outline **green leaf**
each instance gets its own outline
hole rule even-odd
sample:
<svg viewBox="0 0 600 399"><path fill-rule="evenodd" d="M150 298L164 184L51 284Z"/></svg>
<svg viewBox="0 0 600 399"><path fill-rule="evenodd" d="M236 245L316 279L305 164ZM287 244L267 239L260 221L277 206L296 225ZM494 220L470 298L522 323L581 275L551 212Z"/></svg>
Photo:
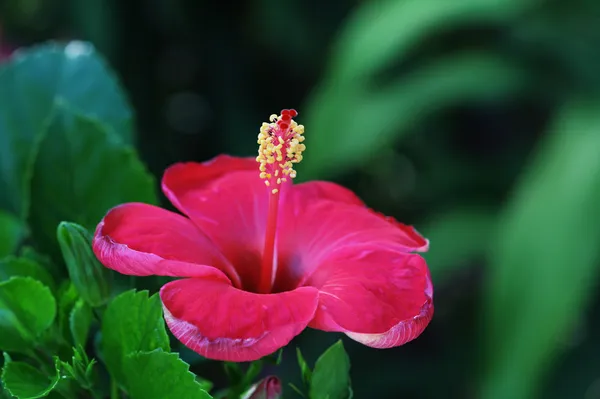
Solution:
<svg viewBox="0 0 600 399"><path fill-rule="evenodd" d="M490 247L497 220L497 211L480 208L472 207L467 209L456 209L449 212L432 216L429 223L424 223L420 230L427 239L432 243L428 252L423 254L431 271L434 282L439 282L450 275L456 268L465 265L474 258L486 254Z"/></svg>
<svg viewBox="0 0 600 399"><path fill-rule="evenodd" d="M211 381L208 380L198 376L196 376L195 379L198 384L200 387L202 389L207 392L210 392L214 385Z"/></svg>
<svg viewBox="0 0 600 399"><path fill-rule="evenodd" d="M24 236L25 234L25 229L21 221L14 216L1 210L0 211L0 257L6 256L14 253L18 245Z"/></svg>
<svg viewBox="0 0 600 399"><path fill-rule="evenodd" d="M268 363L276 366L280 365L283 359L283 347L276 352L263 358Z"/></svg>
<svg viewBox="0 0 600 399"><path fill-rule="evenodd" d="M12 358L9 353L5 352L3 352L3 365L8 363L12 361Z"/></svg>
<svg viewBox="0 0 600 399"><path fill-rule="evenodd" d="M230 385L234 386L238 385L242 382L244 378L244 374L241 368L240 364L233 362L223 362L224 371L229 381Z"/></svg>
<svg viewBox="0 0 600 399"><path fill-rule="evenodd" d="M247 369L245 374L244 377L244 381L246 385L251 385L253 382L258 376L262 370L263 368L263 361L264 360L260 359L259 360L251 362Z"/></svg>
<svg viewBox="0 0 600 399"><path fill-rule="evenodd" d="M73 113L71 109L61 103L56 106L55 116L50 122L47 135L36 160L32 183L31 224L34 237L49 252L56 247L56 226L62 221L68 220L79 224L92 231L108 210L116 205L127 202L157 203L154 179L145 169L133 148L126 147L113 137L110 126L101 124L87 117Z"/></svg>
<svg viewBox="0 0 600 399"><path fill-rule="evenodd" d="M73 349L73 356L70 364L59 360L60 364L68 377L77 381L79 385L86 389L91 390L93 386L94 378L93 368L96 363L95 359L89 359L83 347L80 345Z"/></svg>
<svg viewBox="0 0 600 399"><path fill-rule="evenodd" d="M125 381L123 366L126 356L132 353L157 349L169 350L169 341L162 315L162 307L158 294L148 297L148 291L136 292L132 290L124 293L115 298L109 305L104 315L102 326L102 350L107 367L122 385Z"/></svg>
<svg viewBox="0 0 600 399"><path fill-rule="evenodd" d="M300 175L304 178L327 177L368 160L395 141L411 132L417 123L444 108L469 101L506 96L523 89L528 84L525 73L509 61L495 54L481 53L465 53L434 61L384 85L376 85L354 82L324 81L309 102L304 123L307 127L307 151L300 168ZM343 132L344 140L339 140L339 132Z"/></svg>
<svg viewBox="0 0 600 399"><path fill-rule="evenodd" d="M70 315L69 321L71 333L75 346L82 345L80 346L85 347L87 340L89 331L93 317L91 307L84 301L79 299L73 308Z"/></svg>
<svg viewBox="0 0 600 399"><path fill-rule="evenodd" d="M14 277L0 284L0 350L27 353L40 335L53 324L56 313L56 303L49 288L37 281L28 277Z"/></svg>
<svg viewBox="0 0 600 399"><path fill-rule="evenodd" d="M94 307L100 306L106 303L110 297L111 291L110 283L111 277L107 268L102 265L97 259L94 254L91 247L92 237L90 233L84 228L74 223L65 222L61 222L57 229L57 238L72 282L77 290L80 297L90 305Z"/></svg>
<svg viewBox="0 0 600 399"><path fill-rule="evenodd" d="M57 314L59 335L62 337L67 337L71 334L70 319L72 310L78 300L78 296L73 284L69 281L65 281L58 290L57 297Z"/></svg>
<svg viewBox="0 0 600 399"><path fill-rule="evenodd" d="M263 367L263 359L258 360L250 363L245 373L243 371L240 363L230 362L223 362L224 371L228 379L227 397L240 397L252 385L253 381L259 374Z"/></svg>
<svg viewBox="0 0 600 399"><path fill-rule="evenodd" d="M30 193L29 189L35 160L43 138L52 118L57 100L67 104L81 114L103 121L116 133L114 138L128 143L132 143L132 116L130 108L113 75L91 45L80 42L72 42L64 46L51 44L18 51L9 61L0 66L0 123L0 206L25 219L29 210Z"/></svg>
<svg viewBox="0 0 600 399"><path fill-rule="evenodd" d="M304 358L301 352L300 348L296 348L297 359L301 372L303 384L307 387L311 386L310 385L311 380L312 376L312 372L310 368Z"/></svg>
<svg viewBox="0 0 600 399"><path fill-rule="evenodd" d="M481 24L496 24L509 22L537 2L537 0L459 0L448 2L441 0L377 0L363 3L349 20L339 36L338 42L334 47L329 74L345 81L350 81L368 76L373 76L396 61L406 58L407 54L427 35L471 21Z"/></svg>
<svg viewBox="0 0 600 399"><path fill-rule="evenodd" d="M60 278L66 275L64 268L57 264L53 262L49 256L40 253L30 246L23 246L19 252L19 256L25 258L29 259L37 263L50 273L54 277L57 282Z"/></svg>
<svg viewBox="0 0 600 399"><path fill-rule="evenodd" d="M26 363L12 361L5 364L2 374L2 381L7 391L12 395L19 399L33 399L45 397L55 388L59 381L59 372L58 365L54 365L56 373L52 376L48 376L36 368Z"/></svg>
<svg viewBox="0 0 600 399"><path fill-rule="evenodd" d="M350 362L348 356L345 351L342 341L340 340L324 352L317 361L314 368L310 384L309 397L312 399L348 399L350 392L350 376L349 378Z"/></svg>
<svg viewBox="0 0 600 399"><path fill-rule="evenodd" d="M140 352L131 354L125 359L124 368L127 389L132 399L160 399L169 398L210 399L211 397L195 379L194 375L189 370L189 366L179 358L176 353L168 353L158 349L151 352Z"/></svg>
<svg viewBox="0 0 600 399"><path fill-rule="evenodd" d="M10 256L0 260L0 282L7 280L15 276L30 277L39 281L52 290L54 290L55 286L53 279L49 272L38 263L27 258Z"/></svg>
<svg viewBox="0 0 600 399"><path fill-rule="evenodd" d="M600 100L585 102L574 102L566 106L542 144L533 162L524 175L504 213L500 215L501 227L490 256L484 313L486 317L487 364L481 398L490 399L510 398L521 399L536 397L540 380L552 365L552 361L560 347L560 339L570 337L573 327L584 313L598 277L600 230L600 134Z"/></svg>

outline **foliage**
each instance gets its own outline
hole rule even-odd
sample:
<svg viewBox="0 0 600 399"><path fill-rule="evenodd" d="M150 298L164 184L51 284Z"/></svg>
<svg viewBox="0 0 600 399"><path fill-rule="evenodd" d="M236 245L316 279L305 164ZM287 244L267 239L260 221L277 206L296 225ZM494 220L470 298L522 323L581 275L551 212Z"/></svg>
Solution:
<svg viewBox="0 0 600 399"><path fill-rule="evenodd" d="M131 146L131 113L117 84L91 45L75 42L63 46L50 45L24 50L0 68L0 87L5 96L8 89L21 93L20 101L2 103L5 116L0 136L12 148L7 148L2 181L12 185L4 191L5 208L0 215L6 241L0 261L0 350L6 351L1 380L6 394L21 399L41 398L57 393L66 398L76 398L91 394L95 398L126 394L131 398L164 398L169 397L212 398L208 391L213 384L195 375L177 353L171 353L159 297L136 289L111 288L112 274L96 260L91 248L91 235L89 231L112 206L129 201L157 203L154 184ZM236 364L228 365L241 376L222 394L238 396L255 383L266 359L251 363L245 373ZM30 239L37 248L50 254L61 267L58 274L49 259L25 248L17 257L18 244ZM22 136L20 115L35 116L29 123L38 123L28 136ZM22 165L34 165L22 174L10 174ZM107 376L110 381L110 391L99 382ZM89 96L98 83L99 96ZM339 363L341 373L347 373L347 365ZM338 366L333 358L326 369Z"/></svg>
<svg viewBox="0 0 600 399"><path fill-rule="evenodd" d="M85 242L106 210L127 200L158 204L156 178L168 164L187 159L203 160L220 153L253 154L252 131L276 108L295 106L307 131L305 161L298 167L299 179L334 178L355 190L370 206L414 224L432 243L426 256L434 280L436 311L431 327L417 341L390 351L370 351L348 342L353 388L347 391L349 363L342 344L333 345L320 335L309 332L296 341L306 357L286 353L277 374L303 395L319 396L321 390L358 397L410 397L553 398L594 396L600 372L598 269L600 154L599 2L588 0L392 0L320 2L260 0L236 9L207 2L105 3L93 0L86 6L67 0L50 2L5 2L0 5L0 22L15 44L34 45L0 65L0 349L7 351L2 378L7 397L39 397L49 392L67 397L124 395L147 398L168 386L201 397L243 393L271 364L225 365L226 372L174 343L171 350L155 291L161 282L151 279L127 279L97 268ZM79 42L38 44L65 35L91 40L110 59L106 62L90 43ZM116 67L122 85L107 65Z"/></svg>

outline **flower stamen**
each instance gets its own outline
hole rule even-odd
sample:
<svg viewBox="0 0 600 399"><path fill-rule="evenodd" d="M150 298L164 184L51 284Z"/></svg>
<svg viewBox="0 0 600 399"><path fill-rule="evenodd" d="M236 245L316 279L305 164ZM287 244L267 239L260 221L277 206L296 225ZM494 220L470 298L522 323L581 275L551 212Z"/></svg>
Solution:
<svg viewBox="0 0 600 399"><path fill-rule="evenodd" d="M256 159L259 164L260 178L264 180L266 187L271 188L269 197L267 221L265 236L264 250L262 256L258 293L270 293L274 277L276 271L274 263L275 253L275 243L277 227L277 220L280 190L282 183L287 182L288 178L292 179L296 177L296 172L293 166L302 160L302 153L305 149L304 140L304 126L298 124L292 119L299 114L294 109L284 109L279 116L272 114L269 119L271 123L263 123L260 129L257 142L259 146L258 155Z"/></svg>
<svg viewBox="0 0 600 399"><path fill-rule="evenodd" d="M266 187L274 186L270 192L275 195L279 190L281 183L287 181L287 177L292 178L296 178L296 172L293 165L302 161L302 153L306 147L303 143L304 139L304 126L296 123L292 118L299 114L293 109L284 109L279 116L272 114L269 119L271 123L263 123L260 129L257 142L259 145L258 155L256 159L259 164L260 178L265 180Z"/></svg>

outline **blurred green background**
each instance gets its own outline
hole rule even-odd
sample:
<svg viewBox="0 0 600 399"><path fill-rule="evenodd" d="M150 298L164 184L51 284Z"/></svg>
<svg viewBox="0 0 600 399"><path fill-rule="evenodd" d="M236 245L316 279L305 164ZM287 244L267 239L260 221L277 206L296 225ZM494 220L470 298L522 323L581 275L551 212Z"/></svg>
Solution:
<svg viewBox="0 0 600 399"><path fill-rule="evenodd" d="M219 154L254 155L257 128L270 114L291 106L299 111L298 121L306 126L307 148L298 179L331 179L355 190L371 207L414 225L432 241L427 257L434 281L436 313L430 326L419 339L401 348L379 351L345 340L351 359L354 391L357 398L508 398L600 398L600 296L597 288L600 248L600 2L596 0L392 0L376 1L258 0L235 3L198 0L0 0L0 53L50 40L90 40L105 57L124 86L136 115L137 145L142 159L157 178L170 163L186 160L202 161ZM311 362L339 336L309 330L294 342ZM300 380L291 345L279 374L287 382ZM211 364L199 363L192 368L207 377L212 373Z"/></svg>

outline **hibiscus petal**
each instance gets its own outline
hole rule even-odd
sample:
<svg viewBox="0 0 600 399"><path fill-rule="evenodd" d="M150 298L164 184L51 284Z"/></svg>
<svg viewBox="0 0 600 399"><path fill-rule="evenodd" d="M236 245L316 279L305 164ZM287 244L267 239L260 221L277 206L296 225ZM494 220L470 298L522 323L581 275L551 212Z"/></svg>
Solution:
<svg viewBox="0 0 600 399"><path fill-rule="evenodd" d="M165 319L172 333L185 345L201 355L215 360L234 361L253 361L270 354L287 344L306 327L314 315L318 299L318 293L315 288L305 287L283 293L262 295L239 290L226 283L210 280L193 278L170 282L161 289L160 293L164 308Z"/></svg>
<svg viewBox="0 0 600 399"><path fill-rule="evenodd" d="M319 289L319 304L315 317L310 326L321 330L344 332L351 338L371 347L387 348L401 345L417 337L426 327L433 315L432 288L429 272L423 258L418 255L376 249L364 250L346 250L323 263L305 284Z"/></svg>
<svg viewBox="0 0 600 399"><path fill-rule="evenodd" d="M252 172L243 169L248 166L244 159L228 157L218 157L217 159L203 164L188 163L174 165L166 171L162 182L163 190L174 205L184 213L209 237L236 268L246 290L253 290L258 283L259 273L257 273L264 245L269 193L267 188L259 176L258 165L254 159ZM227 162L231 162L232 171L225 173ZM236 169L239 165L242 170Z"/></svg>
<svg viewBox="0 0 600 399"><path fill-rule="evenodd" d="M239 284L239 278L232 267L210 240L189 220L178 214L150 205L139 203L127 203L111 209L97 227L93 243L93 250L99 260L107 267L124 274L144 276L153 275L191 277L211 276L226 281L230 281L219 269L225 271L235 284Z"/></svg>
<svg viewBox="0 0 600 399"><path fill-rule="evenodd" d="M179 193L187 193L192 187L196 190L201 190L207 185L232 172L241 171L258 171L258 164L254 158L242 157L234 157L227 155L219 155L208 161L201 163L190 162L186 163L178 163L170 167L165 171L162 182L163 191L172 203L180 210L185 213L188 205L180 202Z"/></svg>
<svg viewBox="0 0 600 399"><path fill-rule="evenodd" d="M294 190L301 185L292 187L293 193L289 195L281 213L277 248L280 267L279 267L275 285L278 290L288 290L301 284L325 258L336 252L351 248L366 246L405 252L419 251L427 247L427 241L417 233L415 229L387 219L363 206L350 203L306 197L303 192L294 194Z"/></svg>
<svg viewBox="0 0 600 399"><path fill-rule="evenodd" d="M300 208L306 205L306 201L324 200L328 200L363 206L364 205L363 201L350 190L335 183L323 181L312 181L295 185L286 199L289 201L296 202L294 208Z"/></svg>

